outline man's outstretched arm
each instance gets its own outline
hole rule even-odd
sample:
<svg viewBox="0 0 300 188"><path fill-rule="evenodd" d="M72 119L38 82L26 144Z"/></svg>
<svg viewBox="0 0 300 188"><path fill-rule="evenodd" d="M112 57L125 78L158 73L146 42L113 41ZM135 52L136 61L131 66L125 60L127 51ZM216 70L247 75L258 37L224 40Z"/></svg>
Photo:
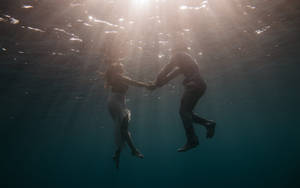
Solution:
<svg viewBox="0 0 300 188"><path fill-rule="evenodd" d="M180 74L181 74L181 72L179 68L177 68L171 72L164 77L159 80L156 80L155 85L158 87L160 87L164 85L174 78Z"/></svg>
<svg viewBox="0 0 300 188"><path fill-rule="evenodd" d="M168 64L163 67L159 73L156 79L155 84L158 86L162 86L164 82L163 80L165 80L169 73L170 74L174 69L174 67L175 69L177 65L176 64L176 58L173 56Z"/></svg>
<svg viewBox="0 0 300 188"><path fill-rule="evenodd" d="M149 87L149 84L148 84L144 82L133 80L132 78L125 76L121 76L121 74L118 78L119 80L129 85L137 87Z"/></svg>

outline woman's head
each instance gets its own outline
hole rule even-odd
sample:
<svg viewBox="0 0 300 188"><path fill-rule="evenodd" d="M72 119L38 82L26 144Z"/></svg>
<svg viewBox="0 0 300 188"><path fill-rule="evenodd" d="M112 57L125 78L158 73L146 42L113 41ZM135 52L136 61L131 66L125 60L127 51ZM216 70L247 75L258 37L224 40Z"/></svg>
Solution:
<svg viewBox="0 0 300 188"><path fill-rule="evenodd" d="M114 73L119 74L124 72L124 65L121 63L112 63L109 67L108 69Z"/></svg>

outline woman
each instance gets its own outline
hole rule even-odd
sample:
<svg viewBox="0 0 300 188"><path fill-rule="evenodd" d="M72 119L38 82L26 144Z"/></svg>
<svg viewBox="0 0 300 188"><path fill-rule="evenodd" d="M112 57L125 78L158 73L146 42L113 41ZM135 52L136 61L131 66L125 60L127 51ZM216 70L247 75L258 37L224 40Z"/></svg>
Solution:
<svg viewBox="0 0 300 188"><path fill-rule="evenodd" d="M126 107L125 101L127 92L129 85L138 87L142 87L151 88L152 85L141 82L136 81L130 78L123 75L124 71L123 65L120 63L112 63L108 68L104 76L105 78L105 87L111 90L108 100L108 109L114 122L115 126L115 140L117 148L114 154L113 159L116 163L116 167L119 168L119 160L121 151L126 142L131 149L132 155L141 158L145 158L137 149L134 145L132 139L131 134L128 129L130 117L130 111Z"/></svg>

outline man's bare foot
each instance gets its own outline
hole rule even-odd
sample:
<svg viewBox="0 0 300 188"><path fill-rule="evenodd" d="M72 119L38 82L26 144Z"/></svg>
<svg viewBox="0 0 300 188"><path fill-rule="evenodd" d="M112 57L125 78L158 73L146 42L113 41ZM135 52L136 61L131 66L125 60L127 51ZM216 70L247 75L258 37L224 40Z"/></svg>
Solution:
<svg viewBox="0 0 300 188"><path fill-rule="evenodd" d="M206 123L207 134L206 135L207 138L212 138L214 136L216 124L214 121L208 120Z"/></svg>
<svg viewBox="0 0 300 188"><path fill-rule="evenodd" d="M176 150L179 152L185 152L193 148L194 148L199 145L199 141L198 140L193 142L188 142L182 147Z"/></svg>

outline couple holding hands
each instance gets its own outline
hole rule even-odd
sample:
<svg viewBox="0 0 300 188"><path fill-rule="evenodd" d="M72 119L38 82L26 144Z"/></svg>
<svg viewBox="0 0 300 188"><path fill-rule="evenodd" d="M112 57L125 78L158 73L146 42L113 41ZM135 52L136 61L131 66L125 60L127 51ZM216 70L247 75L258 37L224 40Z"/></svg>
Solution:
<svg viewBox="0 0 300 188"><path fill-rule="evenodd" d="M181 99L180 109L179 112L184 128L187 140L186 144L182 147L178 149L178 152L184 152L196 147L199 143L198 138L194 130L193 123L199 124L205 127L207 131L206 137L211 139L214 135L216 123L214 121L208 120L199 116L192 111L198 101L205 92L206 88L206 84L201 75L196 61L191 56L185 46L180 45L174 47L171 52L171 59L168 64L164 66L153 83L147 83L136 81L128 77L123 75L124 69L123 65L120 63L111 63L104 75L105 81L105 87L111 91L108 100L108 109L115 125L115 140L117 148L113 156L117 168L119 167L120 153L126 142L132 151L132 155L141 158L145 158L134 145L129 130L128 131L130 116L130 112L127 108L125 103L126 95L129 86L144 87L150 90L153 90L164 85L177 76L183 74L184 78L183 84L185 89Z"/></svg>

